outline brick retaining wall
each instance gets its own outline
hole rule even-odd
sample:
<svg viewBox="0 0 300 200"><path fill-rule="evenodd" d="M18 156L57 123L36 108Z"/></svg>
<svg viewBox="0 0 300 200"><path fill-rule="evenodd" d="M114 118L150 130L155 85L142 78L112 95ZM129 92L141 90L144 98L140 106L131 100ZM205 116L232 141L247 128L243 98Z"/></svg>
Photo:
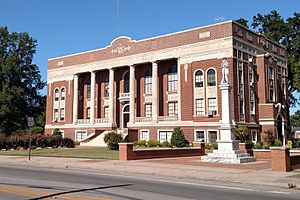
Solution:
<svg viewBox="0 0 300 200"><path fill-rule="evenodd" d="M133 160L146 159L159 158L180 157L197 156L201 156L205 154L205 152L204 143L197 144L193 145L196 147L186 148L166 148L146 149L140 149L134 150L133 148L133 144L131 143L119 143L119 159L122 160Z"/></svg>
<svg viewBox="0 0 300 200"><path fill-rule="evenodd" d="M255 157L259 159L271 159L271 150L267 149L254 149L252 150L253 154L253 157Z"/></svg>

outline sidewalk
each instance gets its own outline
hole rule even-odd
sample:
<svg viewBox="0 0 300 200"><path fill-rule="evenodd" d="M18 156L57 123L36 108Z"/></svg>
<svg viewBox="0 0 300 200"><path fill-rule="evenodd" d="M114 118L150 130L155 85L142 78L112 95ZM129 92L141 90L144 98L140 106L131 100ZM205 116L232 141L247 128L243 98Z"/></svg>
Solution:
<svg viewBox="0 0 300 200"><path fill-rule="evenodd" d="M200 157L171 158L167 159L158 159L131 161L107 160L98 160L84 159L68 158L46 157L32 157L32 161L28 161L28 157L1 156L1 165L26 166L47 167L65 169L89 170L107 173L136 174L164 176L178 178L213 181L225 183L234 183L251 185L256 186L260 185L287 188L288 183L293 183L300 187L300 173L290 172L286 173L278 172L272 172L270 166L270 161L266 160L259 160L255 163L241 164L231 164L209 163L200 162Z"/></svg>

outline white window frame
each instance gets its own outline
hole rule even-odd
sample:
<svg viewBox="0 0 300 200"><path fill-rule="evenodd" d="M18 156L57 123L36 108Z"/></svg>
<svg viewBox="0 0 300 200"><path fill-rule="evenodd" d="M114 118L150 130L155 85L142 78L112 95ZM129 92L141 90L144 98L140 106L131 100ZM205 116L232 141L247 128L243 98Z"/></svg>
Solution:
<svg viewBox="0 0 300 200"><path fill-rule="evenodd" d="M256 130L251 130L251 134L252 142L256 144L258 140L258 131ZM253 137L253 132L255 136L255 138L253 138Z"/></svg>
<svg viewBox="0 0 300 200"><path fill-rule="evenodd" d="M238 100L238 104L239 108L238 107L239 113L239 121L245 121L245 95L244 72L244 65L242 60L238 60L237 65L237 69L238 91L239 96ZM240 77L240 70L241 72L241 80ZM240 116L243 115L243 118ZM242 106L241 104L242 101Z"/></svg>
<svg viewBox="0 0 300 200"><path fill-rule="evenodd" d="M195 116L204 116L205 114L205 105L204 98L196 98L195 101ZM198 107L197 104L197 101L201 101L200 102L202 101L202 107ZM198 111L197 107L198 108L200 109ZM202 114L199 113L203 112L202 113ZM200 103L199 105L201 105Z"/></svg>
<svg viewBox="0 0 300 200"><path fill-rule="evenodd" d="M75 141L80 141L79 142L81 141L87 138L88 135L87 134L87 130L76 130L75 133ZM80 137L82 138L79 140L78 140L77 135L79 132L84 133L86 134L86 137L84 138ZM82 134L81 133L81 135L82 135Z"/></svg>
<svg viewBox="0 0 300 200"><path fill-rule="evenodd" d="M145 117L152 117L152 104L147 104L149 103L145 104Z"/></svg>
<svg viewBox="0 0 300 200"><path fill-rule="evenodd" d="M59 88L55 88L54 91L54 101L59 101L60 93L60 92ZM58 92L59 93L56 93L56 89ZM58 96L55 95L58 94Z"/></svg>
<svg viewBox="0 0 300 200"><path fill-rule="evenodd" d="M199 69L195 71L194 74L194 88L203 88L204 86L204 74L203 70ZM200 74L198 79L197 77L199 76L195 75L199 72L203 73L202 74L201 76ZM200 83L200 86L196 86L198 85L195 83ZM202 85L201 87L201 83L202 81Z"/></svg>
<svg viewBox="0 0 300 200"><path fill-rule="evenodd" d="M207 111L209 114L209 111L216 111L217 113L215 114L218 114L218 104L217 106L218 102L216 97L209 97L211 98L207 98ZM210 100L213 99L215 100L214 104L216 105L212 106L216 109L209 109L211 108L210 105Z"/></svg>
<svg viewBox="0 0 300 200"><path fill-rule="evenodd" d="M210 129L212 130L207 130L207 139L206 143L212 144L211 143L213 142L209 141L210 136L209 138L210 131L211 132L216 132L217 134L216 143L219 139L219 131L214 129Z"/></svg>
<svg viewBox="0 0 300 200"><path fill-rule="evenodd" d="M157 130L157 140L160 142L169 141L170 143L172 135L173 134L169 135L169 138L168 136L168 132L174 133L173 132L173 130L167 129L163 130L162 128L161 130ZM166 134L166 140L161 140L160 137L160 132L166 132L167 136Z"/></svg>
<svg viewBox="0 0 300 200"><path fill-rule="evenodd" d="M104 118L107 119L109 118L109 106L104 106Z"/></svg>
<svg viewBox="0 0 300 200"><path fill-rule="evenodd" d="M268 88L268 100L272 102L274 102L276 98L275 97L275 90L276 92L275 85L275 70L273 66L267 65L267 72ZM272 87L273 94L271 98L271 95L271 80L273 83L273 89ZM272 69L272 77L269 76L270 70L268 69Z"/></svg>
<svg viewBox="0 0 300 200"><path fill-rule="evenodd" d="M150 139L150 131L147 129L141 129L140 132L140 138L139 136L140 140L149 141ZM145 139L145 135L142 133L147 133L147 137Z"/></svg>
<svg viewBox="0 0 300 200"><path fill-rule="evenodd" d="M168 116L178 116L178 102L168 102Z"/></svg>
<svg viewBox="0 0 300 200"><path fill-rule="evenodd" d="M59 116L59 108L53 110L53 120L54 122L58 122L60 118L59 117L61 117ZM56 113L57 113L57 116L56 116ZM56 112L56 111L58 111Z"/></svg>
<svg viewBox="0 0 300 200"><path fill-rule="evenodd" d="M168 81L167 79L168 83L167 87L168 92L177 92L178 90L178 77L177 64L175 64L171 66L168 71ZM171 69L176 69L176 73L171 71L173 70Z"/></svg>
<svg viewBox="0 0 300 200"><path fill-rule="evenodd" d="M65 121L65 108L64 108L64 107L59 109L59 120L61 121ZM62 114L63 113L63 119L62 118ZM62 108L63 110L63 112L62 111Z"/></svg>
<svg viewBox="0 0 300 200"><path fill-rule="evenodd" d="M207 139L206 136L206 131L202 129L195 129L194 132L194 141L200 142L198 141L202 142L205 142L205 144ZM203 140L203 141L199 139L197 139L197 133L198 131L202 131L204 135Z"/></svg>
<svg viewBox="0 0 300 200"><path fill-rule="evenodd" d="M150 66L147 70L144 80L144 92L147 96L148 93L148 95L152 94L152 75L153 77L152 73L152 69Z"/></svg>
<svg viewBox="0 0 300 200"><path fill-rule="evenodd" d="M60 90L60 95L61 93L60 98L60 100L63 101L67 100L66 99L66 88L64 87L63 86ZM64 91L64 97L63 94L63 89ZM64 98L64 99L63 100L63 98Z"/></svg>
<svg viewBox="0 0 300 200"><path fill-rule="evenodd" d="M209 87L216 87L217 83L217 72L215 68L209 68L206 72L206 86ZM210 85L208 84L209 82L209 77L208 72L211 70L215 71L214 72L214 77L215 81L214 79L214 85Z"/></svg>

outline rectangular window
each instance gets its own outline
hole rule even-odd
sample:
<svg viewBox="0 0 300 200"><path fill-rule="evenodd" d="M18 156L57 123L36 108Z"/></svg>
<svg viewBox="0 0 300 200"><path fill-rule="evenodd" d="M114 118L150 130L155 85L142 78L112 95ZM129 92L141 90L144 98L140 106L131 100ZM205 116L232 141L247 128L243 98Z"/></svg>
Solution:
<svg viewBox="0 0 300 200"><path fill-rule="evenodd" d="M85 131L77 131L76 134L76 141L80 141L84 140L87 136L87 132Z"/></svg>
<svg viewBox="0 0 300 200"><path fill-rule="evenodd" d="M196 105L195 104L196 110L196 116L200 116L204 115L204 99L202 98L200 99L196 99L195 103Z"/></svg>
<svg viewBox="0 0 300 200"><path fill-rule="evenodd" d="M255 143L256 143L258 138L257 137L257 131L253 131L251 132L252 142Z"/></svg>
<svg viewBox="0 0 300 200"><path fill-rule="evenodd" d="M205 131L196 131L195 134L195 141L205 142L203 141L205 141L204 132Z"/></svg>
<svg viewBox="0 0 300 200"><path fill-rule="evenodd" d="M147 130L144 131L143 129L140 133L140 140L143 140L148 141L149 139L149 131Z"/></svg>
<svg viewBox="0 0 300 200"><path fill-rule="evenodd" d="M109 97L109 82L107 81L105 82L104 83L104 97Z"/></svg>
<svg viewBox="0 0 300 200"><path fill-rule="evenodd" d="M216 98L208 98L208 112L210 113L214 111L215 112L217 112L217 102Z"/></svg>
<svg viewBox="0 0 300 200"><path fill-rule="evenodd" d="M159 131L159 140L160 142L169 141L170 143L172 135L172 131Z"/></svg>
<svg viewBox="0 0 300 200"><path fill-rule="evenodd" d="M255 94L253 89L250 89L250 111L252 115L255 115Z"/></svg>
<svg viewBox="0 0 300 200"><path fill-rule="evenodd" d="M175 73L169 73L168 76L168 92L177 92L178 88L177 72Z"/></svg>
<svg viewBox="0 0 300 200"><path fill-rule="evenodd" d="M268 83L269 87L269 99L270 101L274 101L274 72L272 67L270 66L268 66L268 77L269 85Z"/></svg>
<svg viewBox="0 0 300 200"><path fill-rule="evenodd" d="M177 116L178 114L178 103L176 102L169 102L168 105L168 116Z"/></svg>
<svg viewBox="0 0 300 200"><path fill-rule="evenodd" d="M87 108L87 119L90 119L90 108Z"/></svg>
<svg viewBox="0 0 300 200"><path fill-rule="evenodd" d="M146 104L145 107L145 117L152 117L152 104Z"/></svg>
<svg viewBox="0 0 300 200"><path fill-rule="evenodd" d="M149 76L145 77L145 94L152 94L152 77L147 77Z"/></svg>
<svg viewBox="0 0 300 200"><path fill-rule="evenodd" d="M65 110L66 109L62 108L60 110L60 121L64 121L65 119Z"/></svg>
<svg viewBox="0 0 300 200"><path fill-rule="evenodd" d="M54 109L54 120L55 122L59 121L59 113L58 109Z"/></svg>
<svg viewBox="0 0 300 200"><path fill-rule="evenodd" d="M239 93L239 111L240 121L243 121L244 119L244 79L243 74L244 76L243 71L243 62L238 62L238 83L239 89L238 87Z"/></svg>
<svg viewBox="0 0 300 200"><path fill-rule="evenodd" d="M91 84L87 85L87 99L90 99L91 97L91 85L89 85Z"/></svg>
<svg viewBox="0 0 300 200"><path fill-rule="evenodd" d="M108 119L109 115L109 107L107 106L105 107L104 108L104 118L107 119Z"/></svg>
<svg viewBox="0 0 300 200"><path fill-rule="evenodd" d="M217 139L217 131L208 131L208 143L216 143Z"/></svg>
<svg viewBox="0 0 300 200"><path fill-rule="evenodd" d="M53 100L58 101L59 99L59 95L58 88L55 92L55 99Z"/></svg>
<svg viewBox="0 0 300 200"><path fill-rule="evenodd" d="M242 52L239 50L237 50L237 55L238 59L242 59Z"/></svg>

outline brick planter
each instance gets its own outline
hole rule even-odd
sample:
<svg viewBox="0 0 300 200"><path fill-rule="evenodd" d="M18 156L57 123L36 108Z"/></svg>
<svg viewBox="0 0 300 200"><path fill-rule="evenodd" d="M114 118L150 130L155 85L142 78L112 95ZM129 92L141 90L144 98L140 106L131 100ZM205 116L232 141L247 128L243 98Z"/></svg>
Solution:
<svg viewBox="0 0 300 200"><path fill-rule="evenodd" d="M205 154L205 152L204 143L194 144L195 146L199 145L200 147L179 148L158 148L152 149L154 148L144 149L140 149L134 150L133 147L133 143L119 143L119 159L122 160L135 160L144 159L161 158L180 157L197 156L201 156Z"/></svg>
<svg viewBox="0 0 300 200"><path fill-rule="evenodd" d="M253 152L253 156L257 158L258 159L271 159L271 150L267 149L253 149L252 152Z"/></svg>

